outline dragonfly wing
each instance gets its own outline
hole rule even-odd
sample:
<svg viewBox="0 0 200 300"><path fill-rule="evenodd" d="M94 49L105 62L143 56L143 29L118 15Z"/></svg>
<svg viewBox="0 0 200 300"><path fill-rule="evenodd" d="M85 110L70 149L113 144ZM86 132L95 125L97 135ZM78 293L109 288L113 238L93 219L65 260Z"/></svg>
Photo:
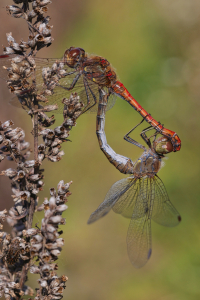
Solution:
<svg viewBox="0 0 200 300"><path fill-rule="evenodd" d="M71 85L73 81L79 72L77 70L70 68L66 65L63 64L62 68L68 75L60 79L59 78L58 84L53 90L51 95L46 97L48 100L48 104L58 104L58 111L57 109L55 113L63 113L63 110L64 106L61 99L65 98L69 99L70 96L72 92L77 92L79 95L79 91L83 89L84 88L83 83L82 77L81 75L78 81L77 81L75 86L72 90L68 91L65 87L69 88ZM43 79L42 73L44 69L45 68L49 67L51 69L54 64L63 63L63 59L57 60L59 59L43 59L37 58L35 59L36 65L36 83L38 91L44 91L46 88L46 86ZM53 76L52 79L53 81Z"/></svg>
<svg viewBox="0 0 200 300"><path fill-rule="evenodd" d="M137 268L139 268L145 265L150 257L152 252L151 233L151 217L153 205L154 195L154 187L152 179L147 177L143 178L137 180L136 185L138 186L137 191L135 194L135 206L132 217L129 227L127 235L127 248L129 257L132 264Z"/></svg>
<svg viewBox="0 0 200 300"><path fill-rule="evenodd" d="M89 106L91 106L91 108L85 113L96 113L98 109L99 97L99 88L97 84L93 82L88 80L87 95L85 89L81 89L83 90L79 93L77 92L80 97L80 101L84 103L85 107L86 106L88 102L88 97L90 102ZM106 107L106 111L111 109L114 105L116 101L117 97L115 94L111 94L108 99L108 102ZM107 92L109 91L105 88L103 89Z"/></svg>
<svg viewBox="0 0 200 300"><path fill-rule="evenodd" d="M114 212L120 214L125 217L127 218L131 218L133 213L133 210L135 205L136 195L138 192L138 184L134 184L139 180L133 177L129 177L130 183L131 184L129 188L122 194L118 200L114 205L112 208Z"/></svg>
<svg viewBox="0 0 200 300"><path fill-rule="evenodd" d="M133 184L134 182L134 178L132 177L127 177L129 178L125 178L118 181L112 186L106 195L105 199L100 205L91 215L88 221L88 224L92 223L96 221L107 214L116 203L129 189Z"/></svg>
<svg viewBox="0 0 200 300"><path fill-rule="evenodd" d="M63 97L69 98L72 92L76 92L79 96L81 101L84 105L85 108L88 103L91 108L86 112L96 112L98 108L99 96L99 92L98 85L94 82L86 78L85 79L86 83L84 86L84 75L81 75L74 87L71 91L67 91L64 87L69 87L79 72L71 68L64 64L64 68L67 73L75 72L72 74L70 74L59 80L59 86L54 89L53 95L48 97L49 104L53 104L57 101L58 106L62 108L56 111L58 113L62 113L63 107L61 103ZM51 67L55 63L59 62L63 62L63 60L53 59L45 59L35 58L36 66L36 71L37 87L43 87L42 70L45 67ZM107 110L111 109L115 103L117 96L113 94L110 95L106 109Z"/></svg>
<svg viewBox="0 0 200 300"><path fill-rule="evenodd" d="M15 54L7 55L2 54L1 56L0 54L0 78L7 80L8 78L8 71L3 67L10 68L11 66L11 62L17 58L18 57L22 57L20 56ZM48 67L50 67L51 68L53 64L59 61L62 62L63 60L64 59L48 58L35 58L36 71L36 75L38 71L38 75L42 73L42 69ZM40 82L37 83L40 84ZM44 80L39 80L42 81ZM37 78L37 75L36 76ZM42 76L41 77L42 79Z"/></svg>
<svg viewBox="0 0 200 300"><path fill-rule="evenodd" d="M165 226L172 227L178 225L181 220L181 216L180 215L176 209L170 201L166 190L164 185L161 179L157 176L154 177L155 187L155 191L154 204L152 216L152 219L159 224Z"/></svg>
<svg viewBox="0 0 200 300"><path fill-rule="evenodd" d="M111 109L114 105L117 99L117 95L113 94L111 94L108 99L107 108L106 106L106 111Z"/></svg>
<svg viewBox="0 0 200 300"><path fill-rule="evenodd" d="M48 102L47 104L57 104L59 109L54 112L57 114L63 113L64 104L62 103L62 99L65 98L69 99L71 94L76 92L79 96L80 94L80 93L84 87L83 86L81 83L82 79L82 76L81 76L78 81L76 86L71 90L69 91L64 88L65 87L64 85L55 87L53 91L53 94L49 96L47 96ZM68 82L69 84L70 87L70 82L74 81L69 78L68 79L69 81L67 82L67 78L65 78L66 82L66 86ZM82 102L82 100L80 97L80 102ZM63 80L62 78L61 81ZM60 85L60 82L59 83Z"/></svg>
<svg viewBox="0 0 200 300"><path fill-rule="evenodd" d="M69 91L65 88L70 86L71 84L79 72L75 70L73 74L70 74L59 80L59 86L55 87L53 91L53 95L47 97L50 104L54 104L57 103L59 108L56 112L57 113L62 113L63 109L62 99L65 97L65 98L69 98L72 92L74 93L76 92L80 98L80 103L81 101L84 105L84 109L88 104L88 107L92 107L86 111L89 112L97 112L99 99L99 88L97 84L92 81L85 78L84 75L81 75L75 85L73 89ZM106 110L111 109L114 104L116 100L116 96L112 94L109 98L108 104L107 105ZM42 78L41 74L40 69L37 70L36 79L37 77L37 82L42 83ZM65 69L67 73L68 73L72 72L72 68L71 70L65 66L64 70ZM37 87L41 88L45 88L44 84L41 85L37 84ZM86 83L84 85L84 78Z"/></svg>
<svg viewBox="0 0 200 300"><path fill-rule="evenodd" d="M70 73L63 78L57 83L62 86L56 86L51 96L45 96L48 100L48 104L53 104L57 103L59 108L55 113L63 113L63 107L62 100L64 97L69 98L72 92L77 92L80 88L80 80L76 85L76 90L75 88L71 91L67 91L65 88L66 86L69 87L78 73L77 71L63 64L62 68L68 73ZM43 72L44 68L48 68L52 69L53 65L60 63L63 63L63 59L49 58L35 58L35 68L30 75L29 80L30 84L32 84L32 80L35 79L37 91L39 93L45 90L46 88L43 77ZM0 55L0 78L5 79L3 80L8 80L8 71L3 67L10 68L11 66L11 61L17 57L17 55ZM22 107L16 96L10 100L10 104L15 105L13 106ZM83 90L83 83L82 85L81 84Z"/></svg>
<svg viewBox="0 0 200 300"><path fill-rule="evenodd" d="M89 80L85 79L87 83L86 84L83 89L79 92L77 92L80 97L80 101L83 103L85 108L88 104L88 107L91 107L86 113L96 112L98 107L99 97L99 92L98 85L95 83Z"/></svg>
<svg viewBox="0 0 200 300"><path fill-rule="evenodd" d="M53 58L34 58L35 62L35 71L32 72L29 78L30 85L32 84L31 80L35 79L36 83L37 91L40 92L44 91L46 88L44 82L42 73L44 68L52 68L54 64L63 63L63 68L68 75L58 81L58 86L53 89L52 95L46 96L48 100L48 104L58 104L58 110L54 113L62 113L63 109L62 98L69 98L72 92L76 92L80 97L80 101L84 104L84 108L89 102L89 107L92 107L86 112L96 112L98 108L99 94L98 85L92 81L85 78L88 84L85 86L83 81L84 75L81 75L79 79L72 90L68 91L65 87L70 87L73 81L80 71L69 67L64 63L63 58L59 59ZM10 68L11 66L11 61L18 56L14 54L15 55L0 55L0 78L8 81L8 71L3 67ZM111 109L115 103L117 96L113 94L114 95L110 95L106 109L107 110ZM16 100L9 102L13 105L18 107L22 106Z"/></svg>

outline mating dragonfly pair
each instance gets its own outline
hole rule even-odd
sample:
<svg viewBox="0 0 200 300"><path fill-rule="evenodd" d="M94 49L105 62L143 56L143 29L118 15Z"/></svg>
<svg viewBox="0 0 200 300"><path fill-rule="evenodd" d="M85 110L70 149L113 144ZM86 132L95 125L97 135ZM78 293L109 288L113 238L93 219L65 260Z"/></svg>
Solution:
<svg viewBox="0 0 200 300"><path fill-rule="evenodd" d="M161 160L164 154L174 151L179 151L181 146L181 141L175 132L165 128L143 109L127 90L122 83L117 80L116 74L107 60L99 56L87 55L83 49L71 47L65 51L63 58L59 59L54 59L34 58L36 66L34 74L34 81L36 81L36 89L40 92L44 87L44 80L46 67L59 66L64 70L62 79L57 81L54 87L52 94L48 99L51 105L63 97L68 98L71 92L77 92L80 97L80 101L85 104L83 112L94 111L98 109L97 122L97 135L101 149L112 164L121 172L127 174L132 174L132 176L121 180L113 185L107 195L104 201L94 213L90 217L88 223L92 223L101 217L107 214L111 208L116 212L131 219L130 225L127 238L128 252L132 264L136 267L142 267L150 257L151 253L151 219L162 225L169 226L176 226L181 220L180 216L169 200L164 185L157 175L161 165ZM153 146L143 130L141 136L148 145L148 149L132 139L128 136L132 130L125 136L126 140L143 149L144 151L141 157L134 163L129 159L114 152L107 143L104 130L105 118L105 111L113 106L117 95L118 96L129 103L150 125L155 131ZM8 69L10 78L15 78L13 74L13 69L9 65L15 66L15 61L16 55L5 54L0 56L0 66ZM21 78L19 97L28 94L27 81L23 86ZM62 112L62 107L61 100L58 104L58 112ZM155 139L158 132L162 137ZM16 77L16 82L20 79Z"/></svg>

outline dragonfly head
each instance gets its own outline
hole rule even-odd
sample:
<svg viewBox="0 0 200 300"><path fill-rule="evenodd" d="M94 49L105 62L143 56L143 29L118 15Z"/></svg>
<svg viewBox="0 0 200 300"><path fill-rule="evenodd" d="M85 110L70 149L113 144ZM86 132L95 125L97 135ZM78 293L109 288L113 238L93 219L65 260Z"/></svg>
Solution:
<svg viewBox="0 0 200 300"><path fill-rule="evenodd" d="M163 137L160 137L156 140L153 142L153 147L156 152L160 155L168 154L169 153L173 151L173 146L170 140L166 137L162 136Z"/></svg>
<svg viewBox="0 0 200 300"><path fill-rule="evenodd" d="M68 65L68 66L72 68L76 68L76 67L85 56L85 53L84 49L80 48L71 47L65 51L64 56L64 63Z"/></svg>

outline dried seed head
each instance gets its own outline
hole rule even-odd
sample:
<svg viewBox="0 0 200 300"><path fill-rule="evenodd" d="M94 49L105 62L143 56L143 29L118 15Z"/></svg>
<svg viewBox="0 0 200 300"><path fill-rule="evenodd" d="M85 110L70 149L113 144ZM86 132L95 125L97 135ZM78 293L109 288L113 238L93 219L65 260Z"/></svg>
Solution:
<svg viewBox="0 0 200 300"><path fill-rule="evenodd" d="M42 243L38 243L36 244L32 244L31 248L31 252L34 251L32 252L37 252L38 253L42 248Z"/></svg>
<svg viewBox="0 0 200 300"><path fill-rule="evenodd" d="M18 175L18 177L20 180L25 177L25 172L23 171L19 171L17 175Z"/></svg>
<svg viewBox="0 0 200 300"><path fill-rule="evenodd" d="M7 55L12 54L13 54L16 52L10 47L3 47L3 53L5 54L9 54Z"/></svg>
<svg viewBox="0 0 200 300"><path fill-rule="evenodd" d="M37 12L35 10L31 10L28 14L28 20L30 21L37 16Z"/></svg>
<svg viewBox="0 0 200 300"><path fill-rule="evenodd" d="M30 192L28 191L23 191L19 193L19 195L22 201L23 200L27 200L30 196Z"/></svg>
<svg viewBox="0 0 200 300"><path fill-rule="evenodd" d="M41 256L42 260L47 263L51 261L51 257L50 253L46 251L47 252L42 253Z"/></svg>
<svg viewBox="0 0 200 300"><path fill-rule="evenodd" d="M17 171L11 168L10 168L6 170L5 170L0 173L0 175L4 175L9 177L12 178L17 175Z"/></svg>
<svg viewBox="0 0 200 300"><path fill-rule="evenodd" d="M3 159L4 161L5 156L1 154L0 155L0 163Z"/></svg>
<svg viewBox="0 0 200 300"><path fill-rule="evenodd" d="M34 36L30 35L28 38L28 42L27 43L29 46L30 47L32 48L35 47L36 43L36 41ZM36 13L34 12L33 12L34 14Z"/></svg>
<svg viewBox="0 0 200 300"><path fill-rule="evenodd" d="M41 1L37 1L38 6L42 7L47 5L51 3L53 3L49 0L39 0Z"/></svg>
<svg viewBox="0 0 200 300"><path fill-rule="evenodd" d="M51 254L54 256L56 256L56 257L60 255L61 251L57 249L53 249L55 250L51 250Z"/></svg>
<svg viewBox="0 0 200 300"><path fill-rule="evenodd" d="M18 6L12 5L8 5L7 4L6 9L13 17L17 17L18 18L24 15L23 14L22 8L21 10ZM16 1L15 2L16 4Z"/></svg>
<svg viewBox="0 0 200 300"><path fill-rule="evenodd" d="M62 140L57 138L55 138L51 145L51 147L54 147L58 145L62 144Z"/></svg>
<svg viewBox="0 0 200 300"><path fill-rule="evenodd" d="M64 204L57 206L56 209L57 212L65 212L63 211L67 210L68 206Z"/></svg>
<svg viewBox="0 0 200 300"><path fill-rule="evenodd" d="M5 209L2 211L0 211L0 222L4 222L7 216L7 210Z"/></svg>
<svg viewBox="0 0 200 300"><path fill-rule="evenodd" d="M11 120L9 120L5 122L1 125L0 131L1 130L5 131L6 130L11 129L11 126L14 125L13 121Z"/></svg>
<svg viewBox="0 0 200 300"><path fill-rule="evenodd" d="M37 235L37 234L39 231L39 230L35 228L30 228L32 229L24 230L23 229L23 234L25 237L29 237Z"/></svg>
<svg viewBox="0 0 200 300"><path fill-rule="evenodd" d="M43 280L39 279L38 282L40 283L41 287L47 287L48 285L47 281L45 280Z"/></svg>
<svg viewBox="0 0 200 300"><path fill-rule="evenodd" d="M70 185L72 184L72 181L68 183L64 184L64 182L62 179L58 184L57 188L59 196L60 195L65 194L68 190Z"/></svg>
<svg viewBox="0 0 200 300"><path fill-rule="evenodd" d="M38 235L33 236L31 240L32 245L33 244L37 243L41 243L43 239L43 237L42 236L37 234Z"/></svg>
<svg viewBox="0 0 200 300"><path fill-rule="evenodd" d="M40 268L38 266L32 265L30 268L30 273L37 274L41 273L40 272Z"/></svg>
<svg viewBox="0 0 200 300"><path fill-rule="evenodd" d="M35 174L28 176L28 179L32 182L36 182L40 180L41 176L40 174Z"/></svg>
<svg viewBox="0 0 200 300"><path fill-rule="evenodd" d="M53 196L52 196L49 201L49 207L52 211L56 206L56 198Z"/></svg>
<svg viewBox="0 0 200 300"><path fill-rule="evenodd" d="M49 222L50 222L54 224L58 224L62 222L62 216L58 215L54 216L53 216L49 218Z"/></svg>
<svg viewBox="0 0 200 300"><path fill-rule="evenodd" d="M64 275L62 275L61 280L61 281L66 282L68 279L68 277Z"/></svg>
<svg viewBox="0 0 200 300"><path fill-rule="evenodd" d="M29 160L31 161L26 161L24 164L25 169L26 168L30 168L36 166L36 161L34 160Z"/></svg>

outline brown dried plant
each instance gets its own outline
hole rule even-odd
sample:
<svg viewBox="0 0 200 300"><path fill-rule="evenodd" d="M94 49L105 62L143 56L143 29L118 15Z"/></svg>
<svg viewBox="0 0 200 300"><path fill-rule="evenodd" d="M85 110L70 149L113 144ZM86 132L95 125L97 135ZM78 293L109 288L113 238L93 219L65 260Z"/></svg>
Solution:
<svg viewBox="0 0 200 300"><path fill-rule="evenodd" d="M49 117L46 113L57 109L57 105L44 105L48 102L47 97L52 94L59 80L65 76L65 71L61 62L54 63L51 68L44 68L40 75L43 79L43 88L39 90L36 79L37 66L34 59L38 51L44 47L50 46L53 40L51 36L52 27L49 23L50 17L45 15L47 11L47 5L52 2L49 0L13 0L14 4L6 7L10 15L15 18L23 18L29 30L29 35L27 41L16 42L11 33L7 34L8 46L4 48L4 54L11 65L4 68L7 73L7 84L10 91L16 96L18 101L32 119L34 143L34 160L29 160L31 152L29 145L25 140L25 131L18 127L14 128L11 120L0 123L0 162L5 158L14 162L17 167L3 170L0 174L8 177L11 181L12 195L14 203L9 212L5 210L0 212L0 240L2 246L0 264L0 297L4 296L7 299L22 299L23 295L34 297L29 299L62 299L67 276L58 277L56 271L58 267L55 262L58 258L64 243L59 225L65 225L65 220L61 215L67 208L66 203L70 193L69 189L71 182L65 184L63 180L57 184L57 192L54 188L50 188L50 198L45 198L42 204L38 206L39 200L39 193L44 185L42 163L46 159L53 163L61 160L64 153L61 149L61 144L67 141L72 127L76 125L76 119L81 113L82 105L77 94L72 94L69 99L61 99L64 106L63 114L64 118L63 123L55 128L48 129L55 121L54 116ZM40 275L35 296L33 289L26 285L28 272ZM32 226L34 213L44 210L44 216L40 226ZM3 232L3 223L6 219L11 227L11 233ZM43 137L43 144L38 144L38 136Z"/></svg>

